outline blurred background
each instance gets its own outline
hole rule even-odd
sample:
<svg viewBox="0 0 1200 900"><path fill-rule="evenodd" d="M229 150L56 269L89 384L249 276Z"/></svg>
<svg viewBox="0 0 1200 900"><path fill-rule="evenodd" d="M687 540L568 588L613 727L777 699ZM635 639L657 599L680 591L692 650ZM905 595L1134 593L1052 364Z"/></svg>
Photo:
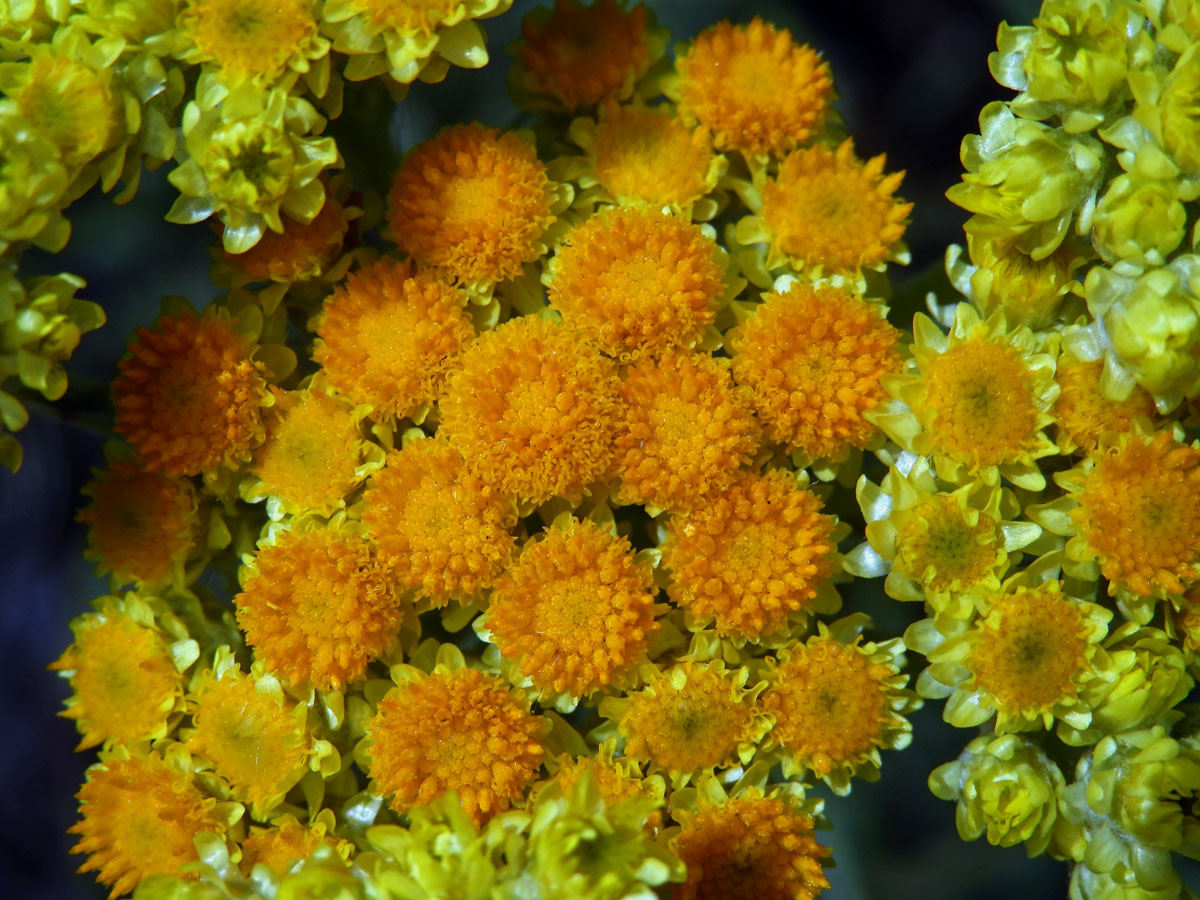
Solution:
<svg viewBox="0 0 1200 900"><path fill-rule="evenodd" d="M21 436L26 460L17 476L0 470L0 774L0 896L25 900L83 900L106 895L91 877L73 873L81 858L67 856L74 839L64 832L76 819L74 795L94 754L71 751L79 739L71 722L58 717L68 684L45 669L71 640L67 622L107 589L81 557L85 536L75 520L80 489L101 462L102 433L88 428L133 328L153 323L162 295L183 294L200 307L215 293L207 276L212 231L204 225L184 227L162 221L175 193L161 171L146 177L133 203L119 208L103 195L89 195L69 209L74 235L65 252L53 257L26 253L22 276L69 270L89 282L80 295L103 305L110 321L101 331L86 335L69 368L74 389L92 383L100 390L75 408L37 408ZM820 49L832 66L841 114L862 158L887 153L889 170L907 170L900 193L916 205L907 237L914 259L907 271L893 269L899 286L940 262L946 244L959 240L965 215L942 196L960 178L959 147L963 134L975 131L981 105L1011 94L991 81L986 64L1000 20L1026 25L1037 12L1038 0L842 0L838 3L695 0L645 0L678 42L724 17L741 23L758 13ZM881 783L856 783L851 797L833 798L826 808L835 829L819 836L835 853L828 900L989 900L1066 898L1067 867L1048 859L1026 860L1023 850L960 842L954 828L954 807L929 795L925 782L933 767L956 756L972 735L942 724L939 702L914 715L915 741L907 751L885 753ZM493 62L480 73L454 69L441 85L416 84L388 123L394 146L401 152L450 122L474 120L505 127L516 115L503 90L510 59L504 49L518 34L521 17L535 3L518 1L511 12L485 23ZM870 604L882 636L899 634L921 611L887 601L877 580L862 586L879 597Z"/></svg>

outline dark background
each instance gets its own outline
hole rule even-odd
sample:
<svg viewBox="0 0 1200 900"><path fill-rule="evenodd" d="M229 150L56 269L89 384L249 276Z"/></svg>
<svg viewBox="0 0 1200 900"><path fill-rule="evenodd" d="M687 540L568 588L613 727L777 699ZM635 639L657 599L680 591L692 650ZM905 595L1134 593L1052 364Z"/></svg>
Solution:
<svg viewBox="0 0 1200 900"><path fill-rule="evenodd" d="M74 519L81 487L101 460L101 435L65 421L61 410L36 410L21 436L26 462L17 476L0 471L0 774L0 896L33 900L81 900L105 896L90 877L73 874L81 858L67 856L74 839L63 832L76 818L74 795L93 754L72 754L78 738L72 722L55 717L67 693L66 682L44 669L70 641L68 619L87 610L90 599L107 591L80 556L85 539ZM964 215L941 196L959 177L958 148L963 134L976 130L979 107L1011 94L991 81L986 64L999 21L1027 24L1038 9L1035 0L850 0L828 3L661 0L648 3L679 42L723 17L745 22L755 13L786 27L824 53L832 65L841 112L861 158L887 152L890 170L908 171L900 194L917 203L907 237L913 253L913 266L892 276L900 284L940 260L946 244L960 239ZM1046 858L1027 861L1023 851L960 841L953 827L954 805L934 799L925 786L931 768L956 756L972 734L943 725L938 702L914 715L915 739L910 750L885 753L880 784L856 783L850 798L833 798L827 809L835 829L822 835L836 857L829 900L990 900L1066 898L1066 867ZM88 196L70 209L74 235L66 251L55 258L27 254L22 275L64 270L78 273L90 283L82 295L104 305L110 320L102 331L86 336L70 367L74 384L109 381L132 329L153 322L161 295L182 293L199 306L214 294L207 277L210 231L205 226L181 227L162 221L174 192L160 172L146 177L134 203L117 208L104 196ZM485 24L494 61L480 73L454 70L440 86L416 85L394 114L390 132L399 151L423 139L444 123L474 119L503 127L514 117L502 86L509 59L503 49L517 34L522 13L533 4L519 0L514 10ZM882 600L884 632L897 635L920 610ZM89 409L79 409L69 417L86 420ZM882 596L879 581L865 587Z"/></svg>

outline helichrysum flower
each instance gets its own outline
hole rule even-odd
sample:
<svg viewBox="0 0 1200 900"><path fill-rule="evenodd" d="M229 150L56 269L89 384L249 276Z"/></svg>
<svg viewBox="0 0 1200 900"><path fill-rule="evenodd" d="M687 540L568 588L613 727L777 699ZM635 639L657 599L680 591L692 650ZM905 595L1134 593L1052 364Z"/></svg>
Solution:
<svg viewBox="0 0 1200 900"><path fill-rule="evenodd" d="M1059 390L1053 379L1054 361L1050 355L1039 351L1034 335L1025 327L1009 331L1002 314L996 313L983 322L970 304L960 303L955 309L953 326L948 337L926 316L918 314L914 321L913 358L904 374L884 377L883 383L897 402L880 407L870 414L877 425L907 451L933 456L939 478L959 484L977 477L994 484L1000 475L1027 489L1039 490L1046 484L1035 460L1058 452L1042 429L1053 421L1048 412Z"/></svg>
<svg viewBox="0 0 1200 900"><path fill-rule="evenodd" d="M478 824L520 802L540 767L544 749L541 740L544 719L530 713L528 701L516 694L499 678L465 666L462 656L453 646L443 647L433 671L429 675L409 665L392 668L397 685L380 701L375 717L369 721L365 751L373 784L398 813L428 802L452 790L457 792L462 809Z"/></svg>
<svg viewBox="0 0 1200 900"><path fill-rule="evenodd" d="M163 39L175 26L181 0L73 0L70 22L88 33L105 37L118 37L131 45L148 50L156 55L165 55L171 51L171 41Z"/></svg>
<svg viewBox="0 0 1200 900"><path fill-rule="evenodd" d="M727 490L710 496L707 503L687 514L673 516L666 526L666 539L662 548L664 566L672 573L668 596L689 613L695 624L714 622L718 634L754 640L781 632L791 619L802 618L810 611L833 611L838 599L819 594L819 588L832 572L834 518L821 514L821 500L797 482L795 474L773 469L765 475L745 474Z"/></svg>
<svg viewBox="0 0 1200 900"><path fill-rule="evenodd" d="M466 458L469 467L503 494L536 504L555 496L574 498L606 472L613 455L613 437L619 410L615 366L591 342L566 327L535 316L521 316L483 334L466 348L448 379L440 406L442 421L439 432Z"/></svg>
<svg viewBox="0 0 1200 900"><path fill-rule="evenodd" d="M879 643L861 643L861 628L870 622L860 615L845 618L828 626L819 622L818 634L782 648L766 674L769 686L762 696L763 710L774 719L764 747L778 746L785 778L810 770L829 784L836 794L849 794L851 775L874 781L879 777L880 749L902 749L910 743L912 727L903 714L919 708L921 702L912 691L904 689L909 677L899 673L904 664L904 642L898 637Z"/></svg>
<svg viewBox="0 0 1200 900"><path fill-rule="evenodd" d="M295 862L308 859L321 847L331 848L336 855L346 861L354 852L354 845L334 834L335 823L333 812L327 808L321 811L310 825L302 825L291 813L286 813L273 820L269 827L251 826L249 835L241 841L242 857L239 866L245 874L250 875L257 864L267 866L276 876L283 877Z"/></svg>
<svg viewBox="0 0 1200 900"><path fill-rule="evenodd" d="M561 314L565 325L590 337L606 353L625 363L672 348L696 346L706 327L713 323L717 306L727 289L722 253L710 234L683 218L656 210L617 208L598 213L567 233L563 244L548 265L544 279L549 287L549 304Z"/></svg>
<svg viewBox="0 0 1200 900"><path fill-rule="evenodd" d="M1061 451L1091 453L1097 450L1106 434L1132 433L1136 420L1151 420L1155 414L1155 405L1151 395L1139 386L1134 386L1127 397L1118 401L1105 396L1102 387L1104 364L1102 359L1082 360L1067 346L1057 358L1055 378L1061 390L1051 410L1057 430L1057 443Z"/></svg>
<svg viewBox="0 0 1200 900"><path fill-rule="evenodd" d="M658 359L644 359L624 370L618 393L624 405L624 416L616 431L613 473L621 481L614 495L619 503L641 503L661 509L688 510L704 504L706 498L729 488L758 451L761 430L749 403L748 389L734 386L728 361L705 354L667 351Z"/></svg>
<svg viewBox="0 0 1200 900"><path fill-rule="evenodd" d="M1132 116L1150 132L1156 141L1185 174L1192 176L1200 174L1200 126L1193 113L1196 97L1200 90L1200 70L1197 66L1199 51L1192 37L1186 41L1188 46L1178 56L1169 72L1148 68L1130 73L1129 84L1137 103Z"/></svg>
<svg viewBox="0 0 1200 900"><path fill-rule="evenodd" d="M23 116L11 111L0 111L0 253L18 241L29 241L41 248L53 252L61 249L69 238L70 226L61 215L59 204L73 176L60 159L58 149L52 141Z"/></svg>
<svg viewBox="0 0 1200 900"><path fill-rule="evenodd" d="M249 565L241 592L234 597L239 626L244 630L247 643L267 668L292 685L338 690L362 678L368 664L395 644L405 611L392 572L380 561L372 544L350 531L331 528L282 532L272 544L262 547Z"/></svg>
<svg viewBox="0 0 1200 900"><path fill-rule="evenodd" d="M395 175L389 197L388 219L395 243L421 265L439 267L466 286L486 294L495 283L515 278L522 273L522 266L545 253L544 234L569 199L564 190L550 181L533 145L516 132L503 132L477 124L448 127L407 154Z"/></svg>
<svg viewBox="0 0 1200 900"><path fill-rule="evenodd" d="M897 348L899 333L887 322L878 306L839 289L792 283L787 290L766 295L764 304L725 338L733 357L732 370L736 382L751 389L752 404L770 438L812 459L844 457L851 447L864 448L878 430L863 416L888 398L880 380L885 373L899 372L902 362Z"/></svg>
<svg viewBox="0 0 1200 900"><path fill-rule="evenodd" d="M678 103L680 115L688 122L698 122L712 132L714 144L719 150L734 149L749 157L780 156L820 132L832 93L832 79L827 65L810 46L795 43L787 29L778 29L756 17L745 27L723 22L700 33L692 44L677 51L677 78L667 92Z"/></svg>
<svg viewBox="0 0 1200 900"><path fill-rule="evenodd" d="M564 795L570 796L577 784L586 777L593 779L604 804L611 807L626 799L641 797L662 805L665 791L665 780L659 775L643 777L643 766L636 761L627 757L614 758L616 739L607 739L594 752L573 757L565 754L546 763L554 774L535 790L535 801L549 785L556 784ZM662 814L657 810L646 816L645 829L656 832L662 823Z"/></svg>
<svg viewBox="0 0 1200 900"><path fill-rule="evenodd" d="M511 500L500 493L480 475L471 471L459 453L440 436L432 439L411 439L389 456L386 466L373 477L366 492L363 519L376 540L381 557L386 560L401 585L440 607L453 598L469 600L489 588L514 555L515 541L509 530L516 522L516 510Z"/></svg>
<svg viewBox="0 0 1200 900"><path fill-rule="evenodd" d="M930 790L941 799L956 801L956 824L962 840L974 840L985 834L990 844L1008 847L1024 842L1029 856L1040 855L1051 842L1058 817L1059 796L1066 784L1061 770L1036 744L1019 735L1008 734L997 736L985 735L973 739L956 761L938 766L929 777Z"/></svg>
<svg viewBox="0 0 1200 900"><path fill-rule="evenodd" d="M286 283L315 279L325 274L337 258L349 226L346 211L342 205L328 193L319 213L309 223L301 223L286 217L282 219L283 229L281 233L267 231L254 246L239 255L223 251L225 261L240 268L250 280Z"/></svg>
<svg viewBox="0 0 1200 900"><path fill-rule="evenodd" d="M1143 267L1162 266L1183 241L1186 232L1187 216L1185 205L1200 196L1200 181L1181 181L1177 179L1149 178L1133 173L1125 173L1110 180L1096 207L1092 221L1092 244L1107 263Z"/></svg>

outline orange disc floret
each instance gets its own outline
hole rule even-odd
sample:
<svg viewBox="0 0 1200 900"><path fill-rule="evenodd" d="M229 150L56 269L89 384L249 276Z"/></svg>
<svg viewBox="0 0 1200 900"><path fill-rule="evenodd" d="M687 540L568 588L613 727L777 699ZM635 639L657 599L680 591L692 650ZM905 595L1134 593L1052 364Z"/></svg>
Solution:
<svg viewBox="0 0 1200 900"><path fill-rule="evenodd" d="M806 141L819 130L832 92L832 79L827 65L810 46L796 44L787 29L777 29L756 16L748 26L737 26L724 21L700 33L693 44L676 60L679 82L675 89L681 116L687 121L698 121L712 132L717 149L733 148L747 154L781 154Z"/></svg>
<svg viewBox="0 0 1200 900"><path fill-rule="evenodd" d="M339 689L364 677L367 665L394 645L404 614L393 573L380 563L370 543L352 534L317 530L282 533L274 544L260 549L242 591L234 597L238 621L258 659L291 685L311 685L322 690Z"/></svg>
<svg viewBox="0 0 1200 900"><path fill-rule="evenodd" d="M534 316L522 316L481 335L464 352L446 384L440 431L467 461L468 466L504 494L537 504L555 495L568 498L581 494L584 487L602 476L611 462L618 412L616 366L583 337L564 327Z"/></svg>
<svg viewBox="0 0 1200 900"><path fill-rule="evenodd" d="M1082 491L1076 496L1079 506L1071 514L1089 551L1099 557L1101 573L1115 586L1141 596L1178 597L1200 580L1200 449L1177 442L1169 432L1161 432L1148 442L1132 436L1101 452L1085 478Z"/></svg>
<svg viewBox="0 0 1200 900"><path fill-rule="evenodd" d="M251 360L252 346L238 334L227 313L210 307L201 317L189 312L161 317L153 329L140 328L129 348L129 355L118 363L120 372L113 384L116 412L116 431L124 435L140 456L147 470L161 470L170 475L194 475L245 460L264 435L261 407L270 402L261 364Z"/></svg>
<svg viewBox="0 0 1200 900"><path fill-rule="evenodd" d="M242 268L255 280L288 283L318 278L338 255L349 226L342 206L328 194L320 211L307 225L283 216L283 232L265 231L257 244L241 254L223 253L226 260Z"/></svg>
<svg viewBox="0 0 1200 900"><path fill-rule="evenodd" d="M1125 433L1131 432L1135 418L1153 419L1155 412L1153 396L1136 384L1127 398L1118 402L1105 397L1100 387L1103 360L1081 361L1063 353L1058 359L1055 376L1060 392L1051 410L1059 431L1059 444L1090 453L1099 447L1101 438L1108 432Z"/></svg>
<svg viewBox="0 0 1200 900"><path fill-rule="evenodd" d="M767 266L774 269L786 261L796 270L811 269L833 273L853 273L863 268L877 268L889 259L903 236L912 205L893 197L905 172L884 173L885 157L881 154L862 164L855 157L850 139L833 151L821 145L794 151L783 160L775 178L763 184L761 217L770 245Z"/></svg>
<svg viewBox="0 0 1200 900"><path fill-rule="evenodd" d="M629 539L615 536L591 521L570 518L549 528L543 539L527 543L519 558L496 583L487 612L487 628L505 658L512 659L537 688L581 697L614 683L645 659L647 648L659 629L655 616L664 608L655 606L653 579L648 565L636 562Z"/></svg>
<svg viewBox="0 0 1200 900"><path fill-rule="evenodd" d="M96 558L101 569L109 571L123 584L134 580L154 585L167 578L177 566L183 563L195 542L196 510L195 493L189 481L157 471L147 471L132 462L121 461L96 472L95 480L82 491L93 499L93 503L78 514L78 520L88 525L88 555Z"/></svg>
<svg viewBox="0 0 1200 900"><path fill-rule="evenodd" d="M402 450L390 453L386 466L374 476L365 495L363 519L374 535L381 557L390 565L400 584L441 606L453 598L464 600L475 597L491 585L513 556L515 543L509 529L517 523L514 504L498 495L494 487L468 469L460 453L440 438L408 441Z"/></svg>
<svg viewBox="0 0 1200 900"><path fill-rule="evenodd" d="M77 795L82 819L68 830L81 838L70 852L89 855L79 872L97 871L97 880L110 886L109 900L128 894L148 875L181 875L181 867L198 860L193 838L203 833L224 833L225 825L213 812L217 800L203 796L190 780L169 767L159 756L153 754L122 760L109 760L95 764L87 771L87 780ZM195 878L194 873L182 877Z"/></svg>
<svg viewBox="0 0 1200 900"><path fill-rule="evenodd" d="M611 101L602 108L600 117L594 129L588 155L592 176L609 195L619 201L636 201L657 208L682 209L697 201L712 188L714 155L707 130L686 124L668 108L652 108L639 105L621 106Z"/></svg>
<svg viewBox="0 0 1200 900"><path fill-rule="evenodd" d="M625 99L632 93L635 83L647 70L652 62L646 28L646 7L641 2L626 11L616 0L597 0L587 7L577 0L556 0L553 10L546 14L539 10L527 15L522 24L523 41L519 44L517 53L521 66L516 77L527 91L552 97L567 113L596 105L610 98Z"/></svg>
<svg viewBox="0 0 1200 900"><path fill-rule="evenodd" d="M673 517L667 527L667 539L662 548L664 564L673 574L669 595L698 622L714 621L718 634L753 639L770 635L784 628L790 615L811 610L819 584L831 574L834 518L821 514L822 503L815 494L797 486L794 474L773 469L764 476L745 474L726 491L710 496L708 503L688 514Z"/></svg>
<svg viewBox="0 0 1200 900"><path fill-rule="evenodd" d="M83 736L77 748L82 750L104 742L127 744L166 736L171 715L182 705L183 679L173 662L169 648L158 632L137 622L119 611L111 609L100 615L87 615L75 629L75 640L50 668L68 675L73 694L62 715L75 720Z"/></svg>
<svg viewBox="0 0 1200 900"><path fill-rule="evenodd" d="M750 387L754 408L771 439L800 450L812 459L842 457L851 447L863 448L877 430L864 415L889 398L880 381L885 374L900 371L901 361L897 347L899 332L885 320L877 305L842 290L796 283L785 293L771 293L756 314L726 337L733 355L732 372L738 384Z"/></svg>
<svg viewBox="0 0 1200 900"><path fill-rule="evenodd" d="M517 135L475 124L448 127L407 154L395 176L389 197L388 220L396 243L420 264L444 268L457 280L471 285L490 284L519 276L523 264L535 259L545 251L539 240L552 221L553 187L534 147Z"/></svg>
<svg viewBox="0 0 1200 900"><path fill-rule="evenodd" d="M350 275L326 301L318 322L313 358L323 369L330 384L353 403L369 405L376 421L409 416L438 399L447 368L474 335L474 327L466 313L467 296L433 271L415 271L412 263L381 259Z"/></svg>
<svg viewBox="0 0 1200 900"><path fill-rule="evenodd" d="M396 686L379 704L377 715L368 723L370 772L379 792L389 797L393 808L399 812L428 803L450 791L457 791L463 810L478 824L518 802L540 768L543 753L540 718L529 712L528 703L513 695L501 679L472 669L437 670L423 679Z"/></svg>
<svg viewBox="0 0 1200 900"><path fill-rule="evenodd" d="M821 865L830 852L813 838L813 817L794 808L781 796L765 796L753 789L718 805L702 802L695 813L681 812L683 827L671 842L671 849L687 866L687 881L675 887L672 900L812 900L830 885Z"/></svg>
<svg viewBox="0 0 1200 900"><path fill-rule="evenodd" d="M734 386L728 360L690 352L666 351L659 360L643 359L624 372L619 391L626 414L616 433L613 472L621 481L616 497L621 504L640 503L671 510L686 510L702 503L708 495L727 489L751 460L759 446L760 428L749 406L748 391Z"/></svg>
<svg viewBox="0 0 1200 900"><path fill-rule="evenodd" d="M572 230L549 266L549 304L562 313L564 324L594 339L603 351L625 362L672 347L695 345L705 327L713 322L717 303L725 290L724 272L717 259L718 247L699 227L682 218L651 209L614 208L593 216Z"/></svg>

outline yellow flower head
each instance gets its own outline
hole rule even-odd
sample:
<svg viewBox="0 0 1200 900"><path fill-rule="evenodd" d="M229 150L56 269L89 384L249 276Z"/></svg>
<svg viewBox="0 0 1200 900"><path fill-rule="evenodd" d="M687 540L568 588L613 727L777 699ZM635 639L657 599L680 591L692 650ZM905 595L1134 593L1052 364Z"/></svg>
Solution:
<svg viewBox="0 0 1200 900"><path fill-rule="evenodd" d="M1083 361L1065 349L1057 360L1056 379L1061 391L1051 410L1057 429L1057 443L1062 451L1091 453L1099 448L1102 438L1109 433L1131 433L1136 419L1152 419L1155 414L1154 399L1144 390L1136 385L1124 400L1110 400L1101 389L1101 379L1104 366L1103 360Z"/></svg>
<svg viewBox="0 0 1200 900"><path fill-rule="evenodd" d="M577 0L556 0L553 9L538 8L530 12L522 22L522 40L514 46L518 64L510 77L521 92L551 99L554 108L570 113L611 100L626 100L632 93L636 82L664 50L664 42L659 34L647 29L647 7L640 3L627 10L616 0L597 0L587 7Z"/></svg>
<svg viewBox="0 0 1200 900"><path fill-rule="evenodd" d="M82 819L68 830L81 838L70 852L88 854L79 872L97 871L97 879L110 887L109 900L127 895L145 878L152 875L180 875L182 866L198 861L193 839L203 833L224 833L226 829L215 799L204 796L187 776L178 772L157 754L108 759L89 767L86 781L77 795Z"/></svg>
<svg viewBox="0 0 1200 900"><path fill-rule="evenodd" d="M1193 111L1200 100L1200 66L1196 65L1200 57L1200 45L1189 39L1187 49L1178 57L1169 73L1150 70L1131 73L1130 86L1138 103L1132 116L1151 133L1158 143L1185 174L1192 176L1200 174L1200 122Z"/></svg>
<svg viewBox="0 0 1200 900"><path fill-rule="evenodd" d="M762 697L763 710L775 719L766 747L778 746L784 758L784 775L788 778L809 768L841 795L849 793L852 774L873 781L879 777L880 749L904 749L911 740L912 727L903 714L919 707L920 702L912 692L904 689L909 677L899 673L904 664L904 644L899 637L880 643L861 643L862 616L854 616L834 623L832 629L820 622L818 634L780 651L767 676L770 686Z"/></svg>
<svg viewBox="0 0 1200 900"><path fill-rule="evenodd" d="M363 520L375 536L381 556L387 561L402 586L441 606L453 598L468 600L490 587L512 557L515 545L509 530L516 522L516 511L511 501L501 497L485 479L468 468L461 455L441 437L407 441L401 451L391 453L386 466L374 476L367 491Z"/></svg>
<svg viewBox="0 0 1200 900"><path fill-rule="evenodd" d="M668 351L657 360L644 359L625 370L618 393L624 404L624 418L616 433L613 472L621 481L615 497L622 504L639 503L670 510L688 510L703 504L708 496L728 489L759 448L760 430L752 412L746 390L734 386L728 361L704 354Z"/></svg>
<svg viewBox="0 0 1200 900"><path fill-rule="evenodd" d="M201 317L191 312L161 316L153 329L140 328L129 348L129 355L118 364L120 373L112 385L116 408L116 430L127 438L148 470L160 470L169 475L193 475L244 461L264 436L261 409L272 401L264 380L264 366L252 360L252 345L238 333L237 323L225 312L211 307Z"/></svg>
<svg viewBox="0 0 1200 900"><path fill-rule="evenodd" d="M884 385L896 400L872 413L873 421L907 451L933 455L939 477L957 484L976 477L993 484L1001 474L1026 489L1041 490L1046 482L1034 461L1057 451L1042 429L1053 421L1048 413L1059 391L1053 379L1054 361L1049 355L1037 352L1034 337L1027 327L1008 332L1002 313L995 314L983 322L969 304L961 303L955 309L954 325L948 337L926 316L918 314L914 321L913 359L906 374L884 378Z"/></svg>
<svg viewBox="0 0 1200 900"><path fill-rule="evenodd" d="M667 106L649 107L638 104L623 106L609 100L600 110L597 121L582 118L571 125L570 134L587 153L578 181L583 188L598 186L607 198L621 204L640 204L687 214L704 195L714 190L727 165L725 157L714 154L707 129L687 125Z"/></svg>
<svg viewBox="0 0 1200 900"><path fill-rule="evenodd" d="M564 796L570 796L576 785L589 773L594 780L605 805L611 807L629 798L648 798L661 805L665 791L665 784L661 776L643 777L642 768L637 762L627 757L614 759L615 741L610 739L602 744L595 753L573 757L565 754L549 763L554 774L538 788L539 792L550 784L557 784ZM662 823L662 814L656 810L647 819L646 830L657 831Z"/></svg>
<svg viewBox="0 0 1200 900"><path fill-rule="evenodd" d="M565 327L534 316L522 316L483 334L467 347L446 383L440 430L467 461L469 467L501 492L535 504L554 496L572 498L605 473L613 456L612 441L618 414L616 367L588 341Z"/></svg>
<svg viewBox="0 0 1200 900"><path fill-rule="evenodd" d="M256 865L265 865L278 877L284 876L295 861L308 859L319 847L330 847L337 856L345 860L354 852L354 846L350 842L336 837L333 833L335 822L332 812L326 808L319 814L314 822L306 827L288 812L273 821L270 827L251 826L249 835L242 842L241 871L249 876Z"/></svg>
<svg viewBox="0 0 1200 900"><path fill-rule="evenodd" d="M176 649L167 644L148 610L133 600L124 603L108 601L97 613L87 614L71 624L75 639L59 659L49 666L69 679L73 694L62 715L75 720L83 736L77 749L84 749L103 743L129 744L164 737L183 709L183 679L173 655ZM183 664L189 661L181 645L179 660Z"/></svg>
<svg viewBox="0 0 1200 900"><path fill-rule="evenodd" d="M171 51L171 42L162 39L175 27L181 0L77 0L71 4L70 22L88 33L105 37L117 37L132 45L139 45L156 55L165 55ZM16 5L22 5L22 0L15 0Z"/></svg>
<svg viewBox="0 0 1200 900"><path fill-rule="evenodd" d="M793 473L773 469L764 476L746 474L724 492L710 496L708 503L685 515L673 516L667 526L667 538L662 548L664 566L673 574L668 595L688 612L696 625L714 621L718 634L753 640L780 632L792 618L803 618L808 612L825 606L825 598L818 596L818 587L832 572L834 518L820 514L821 502L816 495L798 485Z"/></svg>
<svg viewBox="0 0 1200 900"><path fill-rule="evenodd" d="M901 361L897 346L899 333L885 319L878 305L838 289L795 283L785 292L769 294L753 316L726 336L733 357L732 372L737 382L752 389L752 403L770 438L802 452L811 459L843 457L851 447L863 448L878 430L863 416L888 398L880 380L884 374L900 371Z"/></svg>
<svg viewBox="0 0 1200 900"><path fill-rule="evenodd" d="M828 273L860 279L862 269L882 270L889 261L908 263L908 254L901 242L912 206L894 197L905 172L884 173L885 158L882 154L862 164L855 158L849 138L833 150L821 145L793 151L783 160L774 179L760 180L761 207L737 224L736 239L743 244L765 243L769 246L765 266L772 271L786 265L814 280Z"/></svg>
<svg viewBox="0 0 1200 900"><path fill-rule="evenodd" d="M389 201L388 219L395 242L419 264L440 267L462 283L480 288L519 276L523 264L535 260L545 252L542 235L554 220L557 191L532 145L517 134L472 124L449 127L412 150L404 159L393 180Z"/></svg>
<svg viewBox="0 0 1200 900"><path fill-rule="evenodd" d="M319 213L307 225L285 217L281 220L283 227L282 233L267 231L254 246L240 254L225 253L224 258L245 271L252 280L290 283L318 278L331 265L343 246L343 240L349 227L343 207L331 196L327 196Z"/></svg>
<svg viewBox="0 0 1200 900"><path fill-rule="evenodd" d="M727 289L717 243L697 226L680 217L649 209L615 208L598 213L568 232L565 242L548 265L546 275L551 306L561 312L565 325L594 339L605 353L627 362L677 346L695 346L705 327L713 322L718 301Z"/></svg>
<svg viewBox="0 0 1200 900"><path fill-rule="evenodd" d="M567 516L554 522L542 539L527 543L517 561L496 581L483 625L505 658L515 660L520 670L537 689L580 697L623 681L644 657L659 628L655 616L665 608L654 604L655 589L649 565L636 559L627 537L616 537L596 523Z"/></svg>
<svg viewBox="0 0 1200 900"><path fill-rule="evenodd" d="M246 81L267 85L279 79L289 70L299 73L308 72L312 61L327 56L330 42L319 34L312 0L187 0L187 5L177 20L184 46L178 56L188 63L210 63L218 70L220 78L232 86Z"/></svg>
<svg viewBox="0 0 1200 900"><path fill-rule="evenodd" d="M368 725L369 772L376 790L387 797L397 813L429 802L450 791L456 791L463 809L478 825L519 802L539 771L544 750L541 740L542 720L530 712L528 701L517 696L497 677L463 666L461 655L457 655L457 667L440 662L428 676L411 667L402 667L401 682L380 701L377 713Z"/></svg>
<svg viewBox="0 0 1200 900"><path fill-rule="evenodd" d="M120 461L95 473L95 480L83 490L94 502L78 514L78 520L88 525L88 554L97 559L100 569L110 571L120 583L135 581L155 585L179 573L196 539L196 497L189 481L157 471L146 471L130 461Z"/></svg>
<svg viewBox="0 0 1200 900"><path fill-rule="evenodd" d="M634 759L649 761L652 768L669 773L677 786L701 771L748 762L765 727L756 698L762 686L746 690L748 671L743 667L728 673L722 662L685 661L663 671L653 664L643 668L644 689L606 700L600 706L600 714L616 722L617 730L625 740L624 754Z"/></svg>
<svg viewBox="0 0 1200 900"><path fill-rule="evenodd" d="M5 110L0 106L0 230L0 254L17 241L29 241L40 248L55 252L61 250L68 240L71 228L60 212L60 201L72 178L61 159L55 144L20 114Z"/></svg>
<svg viewBox="0 0 1200 900"><path fill-rule="evenodd" d="M474 327L466 312L467 295L432 270L415 271L411 262L399 262L384 258L350 274L325 302L316 327L318 339L313 350L314 361L321 365L330 384L353 403L369 405L376 420L418 416L435 402L444 383L448 366L474 336Z"/></svg>
<svg viewBox="0 0 1200 900"><path fill-rule="evenodd" d="M711 131L717 149L735 149L747 156L782 155L820 131L832 91L832 80L828 66L811 47L795 43L787 29L776 29L756 16L748 26L737 26L725 21L700 33L692 45L677 53L678 79L671 92L685 121L700 123Z"/></svg>
<svg viewBox="0 0 1200 900"><path fill-rule="evenodd" d="M256 656L270 670L294 686L310 685L323 690L337 690L362 678L369 663L394 645L405 612L391 571L379 562L371 544L352 533L321 529L280 533L274 544L262 547L251 564L241 592L234 597L238 622Z"/></svg>

